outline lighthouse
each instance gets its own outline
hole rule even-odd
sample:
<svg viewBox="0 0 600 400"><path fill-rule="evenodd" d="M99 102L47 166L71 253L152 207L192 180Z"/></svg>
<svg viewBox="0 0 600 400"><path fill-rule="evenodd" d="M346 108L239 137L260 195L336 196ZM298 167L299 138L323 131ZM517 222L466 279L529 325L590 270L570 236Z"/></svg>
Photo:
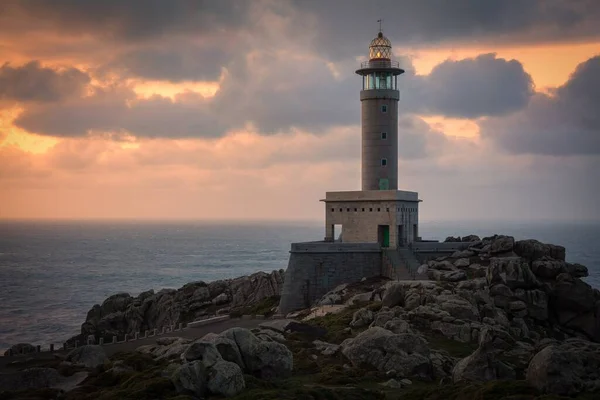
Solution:
<svg viewBox="0 0 600 400"><path fill-rule="evenodd" d="M443 243L421 240L419 233L419 208L420 200L417 192L398 189L398 149L399 144L398 129L398 111L400 95L398 77L404 72L397 61L393 60L392 46L390 40L384 36L380 28L375 38L369 44L369 59L361 63L356 73L362 77L362 86L360 90L361 134L361 190L327 192L321 201L325 203L325 240L292 244L278 311L283 314L294 310L310 307L313 302L338 285L358 281L365 277L383 276L393 279L428 279L417 271L421 262L459 250L463 244Z"/></svg>
<svg viewBox="0 0 600 400"><path fill-rule="evenodd" d="M399 248L408 246L419 239L418 226L418 210L420 201L417 192L398 190L398 107L400 96L398 78L404 71L393 57L391 42L380 30L369 46L369 59L361 63L355 74L362 76L362 86L360 92L361 130L361 191L326 192L326 198L322 200L326 206L326 218L325 241L347 243L377 243L383 248Z"/></svg>
<svg viewBox="0 0 600 400"><path fill-rule="evenodd" d="M362 76L362 88L360 92L362 133L362 141L361 174L363 191L376 190L397 190L398 186L398 104L399 100L398 77L405 71L399 67L399 62L392 60L392 48L390 40L380 31L377 36L371 42L369 48L369 60L362 63L356 73Z"/></svg>

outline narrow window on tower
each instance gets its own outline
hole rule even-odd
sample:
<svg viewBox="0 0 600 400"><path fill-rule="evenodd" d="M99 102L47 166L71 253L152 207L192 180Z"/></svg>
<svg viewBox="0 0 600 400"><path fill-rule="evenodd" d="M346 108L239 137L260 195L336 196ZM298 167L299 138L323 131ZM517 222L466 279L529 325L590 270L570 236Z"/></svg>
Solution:
<svg viewBox="0 0 600 400"><path fill-rule="evenodd" d="M381 159L381 164L382 166L386 166L387 164L387 160L388 159L385 158Z"/></svg>
<svg viewBox="0 0 600 400"><path fill-rule="evenodd" d="M386 132L382 132L381 134L381 138L382 140L386 140L387 138L387 134Z"/></svg>
<svg viewBox="0 0 600 400"><path fill-rule="evenodd" d="M387 105L382 105L381 108L381 112L383 113L387 113Z"/></svg>

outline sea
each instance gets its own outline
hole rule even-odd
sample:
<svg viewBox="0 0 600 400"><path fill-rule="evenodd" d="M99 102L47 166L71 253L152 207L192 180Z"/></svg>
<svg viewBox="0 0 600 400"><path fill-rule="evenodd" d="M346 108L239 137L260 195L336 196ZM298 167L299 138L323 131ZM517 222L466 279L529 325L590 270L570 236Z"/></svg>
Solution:
<svg viewBox="0 0 600 400"><path fill-rule="evenodd" d="M269 271L286 268L291 242L321 240L325 234L322 222L246 222L242 223L187 221L183 222L131 221L0 221L0 354L13 344L23 342L46 345L52 343L58 344L78 333L89 309L114 293L127 292L134 296L147 289L178 288L191 281L210 281L247 275L257 271ZM580 263L588 267L590 276L583 280L600 289L600 223L528 222L432 221L420 223L420 234L425 239L443 240L448 236L508 234L518 239L532 238L567 247L567 261Z"/></svg>

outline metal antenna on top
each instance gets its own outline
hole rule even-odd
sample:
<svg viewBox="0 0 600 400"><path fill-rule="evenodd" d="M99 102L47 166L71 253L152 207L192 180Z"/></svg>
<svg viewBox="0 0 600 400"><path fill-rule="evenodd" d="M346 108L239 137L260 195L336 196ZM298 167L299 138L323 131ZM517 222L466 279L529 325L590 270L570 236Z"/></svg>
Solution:
<svg viewBox="0 0 600 400"><path fill-rule="evenodd" d="M382 25L383 19L378 19L377 21L379 24L379 31L382 32Z"/></svg>

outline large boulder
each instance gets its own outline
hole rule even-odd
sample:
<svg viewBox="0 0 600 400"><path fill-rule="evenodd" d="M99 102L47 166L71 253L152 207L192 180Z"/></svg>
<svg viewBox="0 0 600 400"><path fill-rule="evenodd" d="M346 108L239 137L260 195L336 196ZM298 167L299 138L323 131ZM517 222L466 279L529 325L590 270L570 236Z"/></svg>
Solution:
<svg viewBox="0 0 600 400"><path fill-rule="evenodd" d="M565 261L565 247L549 244L545 244L533 239L525 240L517 241L514 245L514 252L518 255L530 261L534 261L545 257L549 257L556 260Z"/></svg>
<svg viewBox="0 0 600 400"><path fill-rule="evenodd" d="M529 383L541 391L558 395L572 396L581 393L600 392L600 344L593 343L578 339L568 339L562 343L555 343L544 348L535 355L530 362L526 374L526 378Z"/></svg>
<svg viewBox="0 0 600 400"><path fill-rule="evenodd" d="M235 342L240 351L242 362L241 368L248 373L264 379L271 379L290 376L293 368L293 356L290 350L284 345L280 343L264 341L258 338L249 330L242 328L231 328L222 333L220 336L230 339Z"/></svg>
<svg viewBox="0 0 600 400"><path fill-rule="evenodd" d="M352 321L350 323L350 327L357 328L363 327L368 325L372 323L374 319L374 312L369 309L365 308L361 308L354 313Z"/></svg>
<svg viewBox="0 0 600 400"><path fill-rule="evenodd" d="M392 283L386 285L382 298L382 306L392 307L397 306L403 306L406 292L405 286L400 283Z"/></svg>
<svg viewBox="0 0 600 400"><path fill-rule="evenodd" d="M75 349L68 353L65 360L73 363L84 364L88 368L94 368L101 365L105 364L109 360L104 350L101 346L95 345L87 345Z"/></svg>
<svg viewBox="0 0 600 400"><path fill-rule="evenodd" d="M206 390L213 394L226 396L227 397L236 395L245 388L245 384L241 367L233 362L224 360L213 343L201 340L192 343L182 355L183 366L176 371L172 378L175 385L181 393L191 392L198 396L202 396Z"/></svg>
<svg viewBox="0 0 600 400"><path fill-rule="evenodd" d="M509 252L513 250L515 243L514 238L510 236L497 236L493 238L491 243L490 252L492 254L496 254Z"/></svg>
<svg viewBox="0 0 600 400"><path fill-rule="evenodd" d="M487 274L487 280L490 287L497 284L503 284L513 290L518 288L529 289L538 287L539 283L530 268L527 262L519 257L494 258L496 257L490 259L490 265Z"/></svg>
<svg viewBox="0 0 600 400"><path fill-rule="evenodd" d="M241 368L235 363L223 360L218 361L208 369L208 380L207 387L210 392L217 395L222 395L226 397L234 396L242 391L245 387L245 382Z"/></svg>
<svg viewBox="0 0 600 400"><path fill-rule="evenodd" d="M175 369L171 376L171 379L178 393L187 394L192 394L200 398L203 398L207 390L207 371L202 361L195 361L193 362L183 364Z"/></svg>
<svg viewBox="0 0 600 400"><path fill-rule="evenodd" d="M378 327L372 327L361 333L354 338L345 340L341 345L342 352L351 362L356 367L366 364L372 366L383 373L394 369L399 376L408 377L419 377L425 379L432 379L432 366L430 358L430 351L426 340L420 336L412 333L395 334L388 330Z"/></svg>
<svg viewBox="0 0 600 400"><path fill-rule="evenodd" d="M508 365L497 359L497 355L507 348L506 341L502 338L496 338L496 332L488 326L481 330L479 341L479 346L471 355L458 361L454 368L452 373L454 382L457 383L462 381L483 382L491 380L506 379L516 379L516 372Z"/></svg>
<svg viewBox="0 0 600 400"><path fill-rule="evenodd" d="M12 355L20 354L35 353L36 351L36 347L31 344L27 343L20 343L12 346L7 350L4 352L4 356L9 356L12 350Z"/></svg>

